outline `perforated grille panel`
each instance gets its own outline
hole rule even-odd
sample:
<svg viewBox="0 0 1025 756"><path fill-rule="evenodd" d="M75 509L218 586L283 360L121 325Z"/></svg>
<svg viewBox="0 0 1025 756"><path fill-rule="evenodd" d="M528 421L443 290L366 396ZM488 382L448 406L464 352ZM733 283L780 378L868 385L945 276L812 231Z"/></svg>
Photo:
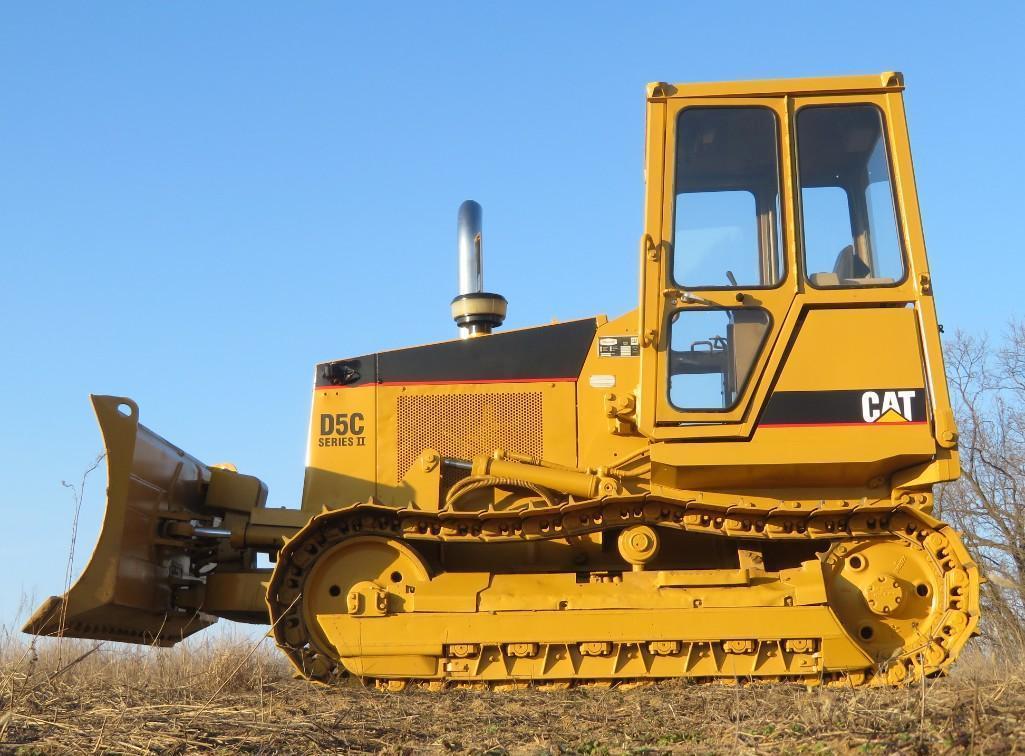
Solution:
<svg viewBox="0 0 1025 756"><path fill-rule="evenodd" d="M540 459L544 457L542 399L541 392L438 395L406 395L397 398L397 480L401 480L413 463L426 447L435 449L443 456L465 459L500 448Z"/></svg>

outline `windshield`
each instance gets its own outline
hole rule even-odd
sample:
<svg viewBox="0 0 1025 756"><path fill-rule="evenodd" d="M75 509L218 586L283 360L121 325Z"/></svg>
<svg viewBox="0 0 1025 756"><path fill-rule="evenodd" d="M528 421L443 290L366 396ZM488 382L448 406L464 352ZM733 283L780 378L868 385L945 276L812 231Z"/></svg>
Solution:
<svg viewBox="0 0 1025 756"><path fill-rule="evenodd" d="M782 247L780 243L778 145L776 116L772 110L760 107L694 107L680 111L677 133L673 276L677 284L688 288L757 287L773 286L781 280L783 272Z"/></svg>

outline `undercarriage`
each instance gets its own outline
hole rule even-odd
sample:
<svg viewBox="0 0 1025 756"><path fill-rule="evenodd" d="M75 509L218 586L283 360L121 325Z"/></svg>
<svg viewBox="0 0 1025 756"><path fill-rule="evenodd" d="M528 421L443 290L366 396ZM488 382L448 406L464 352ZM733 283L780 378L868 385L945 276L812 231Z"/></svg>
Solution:
<svg viewBox="0 0 1025 756"><path fill-rule="evenodd" d="M407 683L595 683L666 677L791 680L856 685L900 684L947 669L975 628L978 616L977 574L956 534L917 509L885 501L791 502L770 508L762 502L673 501L642 495L529 507L519 511L445 512L397 511L368 503L317 515L282 550L267 593L274 638L301 674L320 682L348 672L396 689Z"/></svg>

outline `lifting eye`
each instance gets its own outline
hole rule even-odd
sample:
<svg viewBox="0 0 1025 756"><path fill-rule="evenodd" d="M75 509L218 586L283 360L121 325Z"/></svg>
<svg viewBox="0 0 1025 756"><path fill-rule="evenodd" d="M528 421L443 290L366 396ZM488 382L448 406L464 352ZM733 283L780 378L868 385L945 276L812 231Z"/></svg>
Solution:
<svg viewBox="0 0 1025 756"><path fill-rule="evenodd" d="M928 584L924 583L918 583L915 588L916 594L920 597L927 597L930 593L930 589Z"/></svg>
<svg viewBox="0 0 1025 756"><path fill-rule="evenodd" d="M859 630L859 634L862 639L867 641L872 639L874 635L874 632L871 626L867 625L863 625Z"/></svg>
<svg viewBox="0 0 1025 756"><path fill-rule="evenodd" d="M390 576L391 582L398 583L402 582L403 577L401 573L397 571L393 571Z"/></svg>
<svg viewBox="0 0 1025 756"><path fill-rule="evenodd" d="M340 595L341 591L340 587L336 585L330 585L328 592L332 597L336 597Z"/></svg>
<svg viewBox="0 0 1025 756"><path fill-rule="evenodd" d="M864 558L858 555L854 555L849 558L847 563L852 570L859 571L865 567L866 563Z"/></svg>

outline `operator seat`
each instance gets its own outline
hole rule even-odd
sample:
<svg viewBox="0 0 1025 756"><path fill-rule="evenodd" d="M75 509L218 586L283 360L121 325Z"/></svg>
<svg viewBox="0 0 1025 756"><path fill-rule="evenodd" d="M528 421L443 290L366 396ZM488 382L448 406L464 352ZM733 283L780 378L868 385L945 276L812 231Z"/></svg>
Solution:
<svg viewBox="0 0 1025 756"><path fill-rule="evenodd" d="M839 253L834 264L833 272L840 280L861 279L870 277L871 270L867 264L856 254L852 245L847 245Z"/></svg>
<svg viewBox="0 0 1025 756"><path fill-rule="evenodd" d="M856 254L852 245L847 245L837 255L832 271L812 273L808 276L812 284L817 287L834 287L853 283L864 284L869 282L870 269L860 257Z"/></svg>

